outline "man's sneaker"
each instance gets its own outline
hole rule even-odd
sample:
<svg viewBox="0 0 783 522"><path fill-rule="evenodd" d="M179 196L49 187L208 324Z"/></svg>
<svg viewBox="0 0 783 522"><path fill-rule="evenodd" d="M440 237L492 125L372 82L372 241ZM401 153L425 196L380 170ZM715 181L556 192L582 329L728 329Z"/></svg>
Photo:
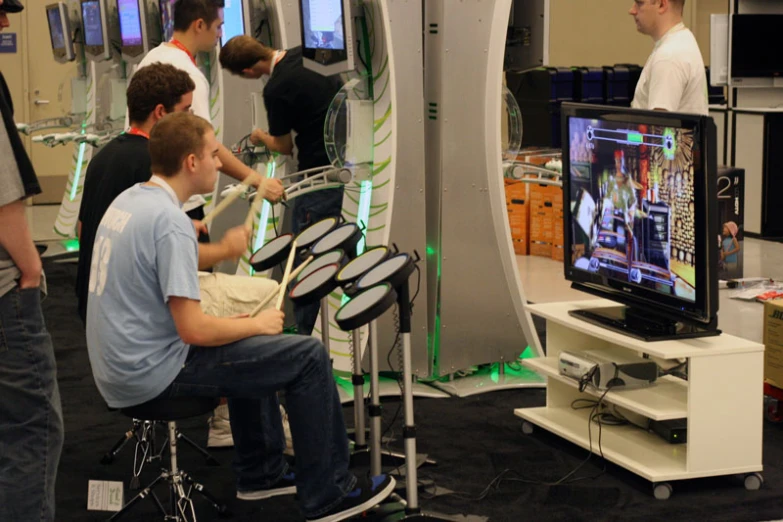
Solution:
<svg viewBox="0 0 783 522"><path fill-rule="evenodd" d="M250 501L267 499L277 496L296 494L295 477L294 473L290 473L285 475L275 484L268 488L264 489L240 491L237 492L237 499L244 500Z"/></svg>
<svg viewBox="0 0 783 522"><path fill-rule="evenodd" d="M280 404L280 409L282 420L282 424L284 429L285 441L285 447L284 452L285 454L293 456L294 452L289 420L288 415L284 407Z"/></svg>
<svg viewBox="0 0 783 522"><path fill-rule="evenodd" d="M228 404L221 404L214 410L213 415L208 421L209 427L207 446L211 448L218 447L233 447L234 443L229 418Z"/></svg>
<svg viewBox="0 0 783 522"><path fill-rule="evenodd" d="M381 475L370 478L359 478L356 488L344 498L340 504L330 511L315 518L307 518L308 522L338 522L358 515L372 508L377 505L389 496L394 490L396 482L391 476L385 475Z"/></svg>

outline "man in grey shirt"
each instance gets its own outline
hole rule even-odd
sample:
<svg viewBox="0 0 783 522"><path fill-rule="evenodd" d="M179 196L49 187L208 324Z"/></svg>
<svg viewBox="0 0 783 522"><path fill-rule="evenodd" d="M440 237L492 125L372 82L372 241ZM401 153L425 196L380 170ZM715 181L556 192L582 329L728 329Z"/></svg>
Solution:
<svg viewBox="0 0 783 522"><path fill-rule="evenodd" d="M0 420L0 521L50 521L55 519L54 485L63 442L63 424L52 341L45 326L41 306L41 295L44 290L41 259L32 240L25 213L25 199L41 192L35 173L17 132L13 118L13 107L5 79L0 71ZM0 31L10 26L8 13L18 13L24 8L18 0L0 0Z"/></svg>

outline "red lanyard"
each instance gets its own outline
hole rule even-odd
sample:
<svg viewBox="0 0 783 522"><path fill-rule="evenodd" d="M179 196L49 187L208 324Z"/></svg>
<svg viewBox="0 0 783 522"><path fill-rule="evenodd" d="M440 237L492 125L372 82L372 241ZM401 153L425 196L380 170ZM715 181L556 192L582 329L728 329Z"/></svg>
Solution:
<svg viewBox="0 0 783 522"><path fill-rule="evenodd" d="M149 134L141 130L134 127L131 127L127 132L127 134L138 136L141 136L149 140L150 138Z"/></svg>
<svg viewBox="0 0 783 522"><path fill-rule="evenodd" d="M169 42L173 45L186 53L193 63L195 66L196 64L196 60L194 56L181 42L176 39L173 39Z"/></svg>

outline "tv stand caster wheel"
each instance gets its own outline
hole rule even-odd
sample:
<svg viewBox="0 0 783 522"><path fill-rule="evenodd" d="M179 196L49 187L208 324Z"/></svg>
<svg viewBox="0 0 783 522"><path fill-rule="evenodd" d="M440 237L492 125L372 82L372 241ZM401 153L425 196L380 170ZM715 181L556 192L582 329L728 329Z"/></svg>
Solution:
<svg viewBox="0 0 783 522"><path fill-rule="evenodd" d="M673 490L672 486L668 483L664 482L665 483L657 483L653 485L653 491L654 497L658 500L668 500L671 496Z"/></svg>
<svg viewBox="0 0 783 522"><path fill-rule="evenodd" d="M746 490L751 491L755 491L759 490L763 486L764 482L762 475L758 473L752 473L745 476L744 481L744 486Z"/></svg>
<svg viewBox="0 0 783 522"><path fill-rule="evenodd" d="M534 431L534 425L527 421L523 421L522 423L522 427L521 427L523 434L528 435L532 435Z"/></svg>

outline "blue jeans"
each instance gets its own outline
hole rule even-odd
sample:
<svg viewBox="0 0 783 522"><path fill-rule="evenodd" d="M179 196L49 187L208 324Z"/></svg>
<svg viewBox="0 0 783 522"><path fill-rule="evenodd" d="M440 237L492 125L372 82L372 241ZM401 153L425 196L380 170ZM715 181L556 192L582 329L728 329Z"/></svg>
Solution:
<svg viewBox="0 0 783 522"><path fill-rule="evenodd" d="M296 198L294 201L292 227L292 232L296 235L311 225L326 218L341 216L344 190L340 188L319 190ZM316 302L305 306L295 305L294 310L298 334L311 336L320 308L320 303ZM297 259L296 264L301 263L301 259Z"/></svg>
<svg viewBox="0 0 783 522"><path fill-rule="evenodd" d="M63 443L63 421L53 348L50 336L45 326L41 306L41 292L38 288L21 290L17 287L0 297L0 521L52 521L55 514L55 480Z"/></svg>
<svg viewBox="0 0 783 522"><path fill-rule="evenodd" d="M257 336L219 347L192 347L185 365L164 396L194 396L227 397L236 455L234 469L237 475L237 490L248 491L265 488L277 482L288 470L282 453L285 446L284 433L276 393L285 389L286 403L296 457L296 483L299 503L305 515L312 518L331 510L355 487L356 479L348 470L349 457L348 444L341 404L332 376L329 356L318 339L296 335L275 336Z"/></svg>

